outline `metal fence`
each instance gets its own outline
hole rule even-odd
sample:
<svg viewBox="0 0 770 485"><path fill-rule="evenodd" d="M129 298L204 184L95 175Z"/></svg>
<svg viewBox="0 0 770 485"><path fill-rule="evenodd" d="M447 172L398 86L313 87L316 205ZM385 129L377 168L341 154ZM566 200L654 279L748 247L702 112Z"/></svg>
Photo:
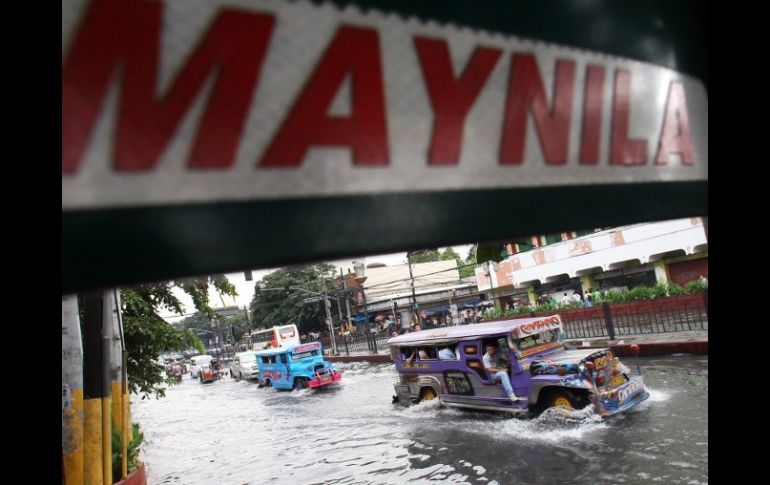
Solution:
<svg viewBox="0 0 770 485"><path fill-rule="evenodd" d="M347 335L343 337L339 337L336 342L338 352L343 355L349 355L355 353L370 353L374 354L387 352L387 341L390 337L384 333L353 335Z"/></svg>
<svg viewBox="0 0 770 485"><path fill-rule="evenodd" d="M617 336L626 336L703 330L708 331L708 291L700 295L692 295L685 297L673 297L618 304L603 303L601 306L540 313L533 313L532 316L560 315L564 326L565 338L572 339L602 337L613 339Z"/></svg>
<svg viewBox="0 0 770 485"><path fill-rule="evenodd" d="M603 337L613 339L619 336L625 336L692 331L708 331L708 289L701 295L661 298L653 300L613 304L604 303L590 308L579 308L557 311L530 313L532 317L559 314L563 321L565 338L572 339ZM337 338L337 350L340 355L386 353L389 336L383 333L373 334L351 335Z"/></svg>

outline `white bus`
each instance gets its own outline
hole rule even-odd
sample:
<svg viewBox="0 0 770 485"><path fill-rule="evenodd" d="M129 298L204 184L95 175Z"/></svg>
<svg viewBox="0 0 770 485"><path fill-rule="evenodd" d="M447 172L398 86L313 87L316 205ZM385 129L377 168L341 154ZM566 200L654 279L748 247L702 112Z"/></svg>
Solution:
<svg viewBox="0 0 770 485"><path fill-rule="evenodd" d="M249 345L251 349L257 351L273 348L284 347L294 345L298 345L301 343L297 326L293 325L275 326L269 329L259 330L252 332L249 336Z"/></svg>

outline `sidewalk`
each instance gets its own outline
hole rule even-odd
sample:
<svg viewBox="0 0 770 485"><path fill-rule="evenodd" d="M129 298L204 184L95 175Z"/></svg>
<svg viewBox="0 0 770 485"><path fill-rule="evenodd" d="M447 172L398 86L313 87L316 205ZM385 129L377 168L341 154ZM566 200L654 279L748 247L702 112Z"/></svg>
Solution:
<svg viewBox="0 0 770 485"><path fill-rule="evenodd" d="M708 355L708 331L689 331L685 332L677 332L627 336L616 336L615 341L605 337L582 339L573 339L566 341L578 348L611 348L616 355L623 356L629 356L634 355L630 348L631 344L637 344L639 348L639 356L646 356L666 355L683 353L687 354Z"/></svg>
<svg viewBox="0 0 770 485"><path fill-rule="evenodd" d="M633 356L630 346L636 343L639 347L639 356L653 356L677 354L685 354L708 355L708 331L689 331L679 332L616 336L615 340L611 340L607 337L579 339L570 339L566 342L578 348L611 348L614 353L619 356ZM366 352L352 352L348 356L343 350L339 356L333 356L326 353L325 357L332 362L360 362L383 363L391 362L390 353L385 349L379 349L379 354L373 354Z"/></svg>

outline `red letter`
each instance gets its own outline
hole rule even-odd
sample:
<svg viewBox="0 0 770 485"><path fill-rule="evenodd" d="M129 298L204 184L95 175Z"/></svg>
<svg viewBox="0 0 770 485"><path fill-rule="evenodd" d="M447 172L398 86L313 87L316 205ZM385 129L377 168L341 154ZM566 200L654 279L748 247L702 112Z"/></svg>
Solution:
<svg viewBox="0 0 770 485"><path fill-rule="evenodd" d="M666 111L662 127L658 150L656 156L656 164L668 164L669 154L676 153L681 154L683 165L693 165L696 161L692 143L690 127L683 86L681 82L671 81L666 106Z"/></svg>
<svg viewBox="0 0 770 485"><path fill-rule="evenodd" d="M575 66L573 61L560 60L556 61L556 71L554 83L553 108L549 109L542 81L536 61L532 54L513 54L512 59L500 156L500 165L522 164L528 111L532 111L544 159L549 164L565 164L567 160L570 130L570 120L573 96Z"/></svg>
<svg viewBox="0 0 770 485"><path fill-rule="evenodd" d="M111 0L100 0L92 3L75 38L62 70L62 173L74 173L77 169L113 76L123 67L115 150L115 169L120 170L147 170L153 168L209 75L216 70L216 78L191 150L189 166L199 168L227 167L232 163L275 19L267 15L224 10L219 13L167 92L158 101L157 94L162 4L151 2L118 2Z"/></svg>
<svg viewBox="0 0 770 485"><path fill-rule="evenodd" d="M615 165L645 165L647 158L647 139L632 140L628 138L630 103L630 72L623 70L617 70L615 76L611 137L610 164Z"/></svg>
<svg viewBox="0 0 770 485"><path fill-rule="evenodd" d="M308 149L314 145L346 145L352 149L353 163L357 165L385 165L389 164L388 142L378 35L374 30L351 27L341 27L325 53L259 164L266 167L294 167L300 165ZM329 108L345 77L350 72L352 88L350 117L337 117L327 115Z"/></svg>
<svg viewBox="0 0 770 485"><path fill-rule="evenodd" d="M588 65L586 69L586 76L583 109L582 131L580 157L580 163L587 165L594 165L598 164L603 102L603 90L605 74L604 67L593 65Z"/></svg>
<svg viewBox="0 0 770 485"><path fill-rule="evenodd" d="M457 81L454 76L451 59L446 41L417 37L414 40L434 114L434 126L429 153L429 165L457 165L460 156L465 118L487 80L501 54L501 50L488 48L476 48L465 69Z"/></svg>

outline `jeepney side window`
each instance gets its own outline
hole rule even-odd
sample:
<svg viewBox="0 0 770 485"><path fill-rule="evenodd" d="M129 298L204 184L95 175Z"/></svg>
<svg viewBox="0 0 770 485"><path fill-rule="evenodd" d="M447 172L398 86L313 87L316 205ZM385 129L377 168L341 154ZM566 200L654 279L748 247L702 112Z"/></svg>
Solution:
<svg viewBox="0 0 770 485"><path fill-rule="evenodd" d="M270 356L269 359L270 363L276 363L276 356Z"/></svg>
<svg viewBox="0 0 770 485"><path fill-rule="evenodd" d="M262 357L261 358L262 363L266 364L270 362L269 361L268 357L264 356Z"/></svg>
<svg viewBox="0 0 770 485"><path fill-rule="evenodd" d="M280 357L280 363L285 364L287 364L287 358L286 354L281 354Z"/></svg>
<svg viewBox="0 0 770 485"><path fill-rule="evenodd" d="M437 359L437 353L436 348L431 346L432 347L421 347L418 353L418 357L422 360L433 360Z"/></svg>

